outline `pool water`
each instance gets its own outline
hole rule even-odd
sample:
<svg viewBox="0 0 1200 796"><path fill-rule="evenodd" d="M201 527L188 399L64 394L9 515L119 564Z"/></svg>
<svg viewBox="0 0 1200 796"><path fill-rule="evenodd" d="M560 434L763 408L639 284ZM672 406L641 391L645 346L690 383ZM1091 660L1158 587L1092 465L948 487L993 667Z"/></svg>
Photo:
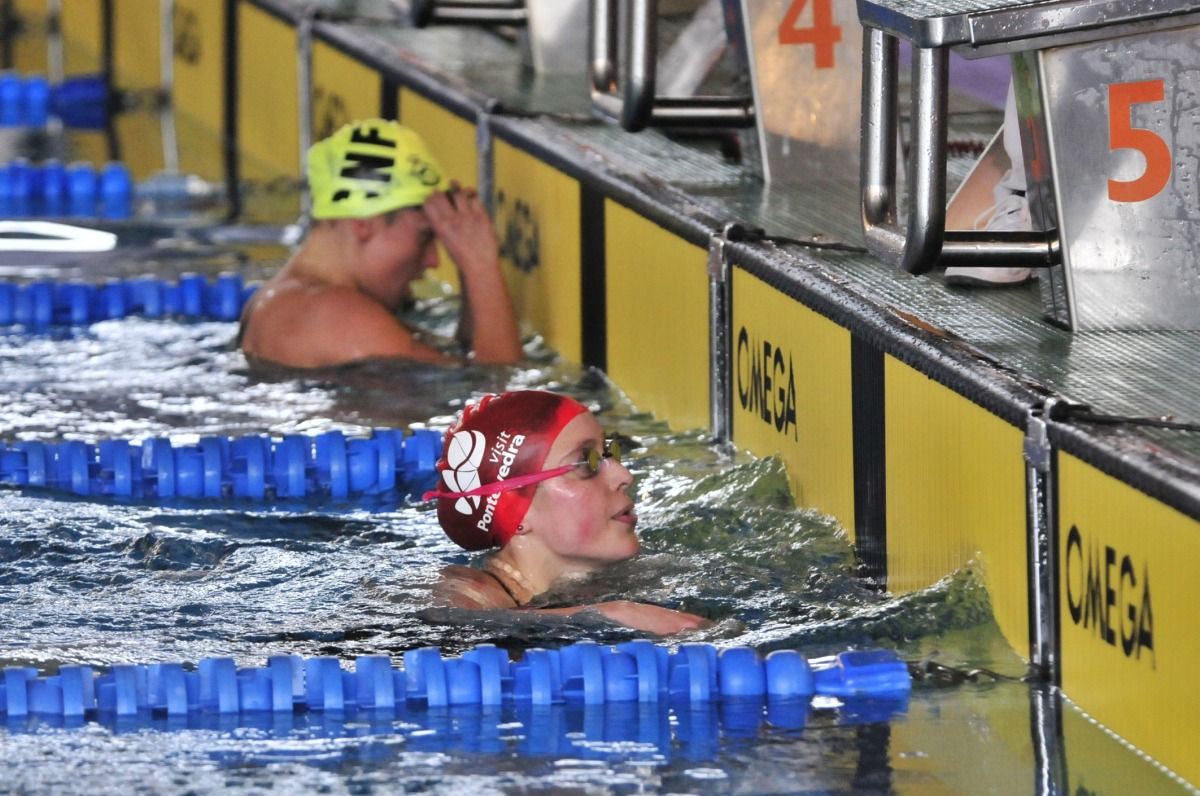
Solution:
<svg viewBox="0 0 1200 796"><path fill-rule="evenodd" d="M129 319L40 335L0 329L0 439L138 439L165 435L184 443L204 434L348 432L413 424L444 428L467 398L506 388L537 387L566 391L596 409L604 426L641 443L630 460L644 551L638 558L546 596L552 602L590 602L621 596L704 614L714 626L679 640L800 649L810 658L864 645L894 648L908 661L934 660L951 667L950 675L919 677L908 705L890 714L859 716L827 699L784 722L753 712L611 705L589 711L573 708L334 714L120 722L111 719L71 726L37 717L0 723L0 792L106 793L393 792L741 793L1048 792L1135 781L1141 793L1180 787L1045 690L1019 681L1025 669L993 626L986 594L972 570L964 570L926 590L898 597L878 592L859 579L846 535L830 518L794 508L781 464L715 448L702 432L676 432L636 408L604 375L562 363L532 338L525 367L448 370L387 362L319 372L251 371L233 345L235 325ZM430 608L429 590L443 565L473 561L440 532L431 506L413 503L283 506L252 502L194 503L101 502L8 487L0 491L0 665L29 665L50 673L62 664L179 661L226 655L252 666L279 652L352 658L434 645L453 655L482 642L517 650L590 639L609 644L640 635L593 618L548 618ZM457 309L451 298L418 305L421 323L448 333ZM224 256L186 262L189 271L237 266L253 277L270 265ZM979 666L999 674L955 677Z"/></svg>

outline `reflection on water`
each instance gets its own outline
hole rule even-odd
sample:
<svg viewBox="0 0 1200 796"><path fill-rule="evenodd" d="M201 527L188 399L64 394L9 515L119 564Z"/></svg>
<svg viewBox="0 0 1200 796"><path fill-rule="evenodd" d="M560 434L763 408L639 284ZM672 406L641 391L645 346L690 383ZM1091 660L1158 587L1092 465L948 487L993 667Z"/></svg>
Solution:
<svg viewBox="0 0 1200 796"><path fill-rule="evenodd" d="M0 333L0 424L4 438L126 438L347 430L418 423L442 428L470 396L513 386L563 390L598 409L603 425L642 443L631 460L644 554L599 575L562 585L547 601L596 601L619 595L701 613L716 622L689 640L802 650L811 657L865 644L893 647L911 661L931 655L947 663L1020 675L1024 670L991 623L986 594L970 570L900 598L881 594L859 582L845 534L826 516L794 509L780 463L724 453L698 433L677 433L641 412L600 375L560 364L534 341L530 367L443 369L386 362L316 373L250 372L232 345L234 325L127 320L44 336ZM618 706L590 712L564 708L533 716L508 707L502 714L302 715L227 723L215 717L190 717L180 726L111 723L69 728L39 719L0 724L0 790L104 793L281 790L487 792L756 792L1045 791L1032 738L1030 688L1020 682L920 683L906 712L885 722L818 705L797 724L757 714L731 722L721 714ZM51 669L66 663L189 661L220 654L254 666L278 651L349 658L437 644L450 654L490 641L512 649L561 645L584 636L611 643L636 634L587 617L549 619L429 608L429 588L443 565L472 561L439 531L431 506L377 504L281 510L247 501L219 506L100 503L40 493L0 490L0 661ZM442 300L419 308L429 326L448 332L455 306ZM1077 732L1081 750L1116 746L1095 729ZM1133 755L1100 755L1143 773ZM1160 774L1141 781L1169 785Z"/></svg>

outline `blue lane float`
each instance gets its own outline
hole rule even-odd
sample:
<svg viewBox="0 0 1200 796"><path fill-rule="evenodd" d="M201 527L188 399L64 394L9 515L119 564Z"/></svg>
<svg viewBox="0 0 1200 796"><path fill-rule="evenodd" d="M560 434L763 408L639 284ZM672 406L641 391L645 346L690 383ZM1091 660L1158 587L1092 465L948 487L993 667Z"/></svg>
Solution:
<svg viewBox="0 0 1200 796"><path fill-rule="evenodd" d="M42 75L21 75L11 72L0 73L0 127L43 128L53 116L67 127L79 129L104 130L115 102L108 83L102 75L85 75L69 77L58 84L52 84Z"/></svg>
<svg viewBox="0 0 1200 796"><path fill-rule="evenodd" d="M146 276L125 280L111 280L101 284L40 280L21 284L0 282L0 326L19 325L33 331L64 325L84 325L105 320L119 319L135 315L150 318L179 317L194 320L234 321L238 319L245 304L253 294L255 286L246 286L239 274L222 274L210 280L202 275L188 274L174 282Z"/></svg>
<svg viewBox="0 0 1200 796"><path fill-rule="evenodd" d="M129 168L123 163L112 161L98 169L89 163L77 162L66 165L53 159L37 166L24 158L18 158L0 167L0 216L12 219L40 217L59 218L99 218L111 220L129 219L133 214L134 185Z"/></svg>
<svg viewBox="0 0 1200 796"><path fill-rule="evenodd" d="M383 497L419 494L437 483L435 464L442 447L442 434L432 430L375 429L367 438L349 438L337 430L314 436L288 435L276 440L264 434L234 437L202 436L196 444L173 444L166 438L148 439L139 444L124 440L106 440L93 445L78 441L48 442L34 441L0 444L0 483L12 486L46 488L82 496L142 499L322 499L345 500L371 496Z"/></svg>
<svg viewBox="0 0 1200 796"><path fill-rule="evenodd" d="M183 717L192 714L239 714L361 710L447 709L459 706L492 707L511 704L530 707L619 703L704 705L726 703L757 705L757 711L784 703L805 706L814 697L882 700L885 704L906 700L912 684L906 664L888 649L850 651L810 661L794 650L775 651L763 658L753 649L741 647L719 650L709 644L684 644L675 653L644 639L607 647L584 641L558 650L530 649L515 663L504 649L482 644L457 657L444 658L436 647L404 652L402 667L394 668L388 656L358 656L353 671L344 670L337 658L281 655L269 658L265 666L238 668L232 658L208 658L189 668L180 663L119 664L102 673L87 665L62 666L57 674L40 676L35 668L5 667L0 684L0 713L10 720L31 716L98 720L102 717Z"/></svg>

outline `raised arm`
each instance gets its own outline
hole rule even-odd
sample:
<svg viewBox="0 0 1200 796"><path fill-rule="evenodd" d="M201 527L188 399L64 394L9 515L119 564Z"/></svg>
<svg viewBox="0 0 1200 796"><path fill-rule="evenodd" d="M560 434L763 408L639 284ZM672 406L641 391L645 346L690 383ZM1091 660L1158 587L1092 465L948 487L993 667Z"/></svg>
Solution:
<svg viewBox="0 0 1200 796"><path fill-rule="evenodd" d="M434 194L427 199L423 207L430 224L458 268L463 288L464 309L463 328L467 333L475 362L491 364L511 364L519 361L522 354L515 312L500 266L498 241L490 219L477 193L471 189L459 189L456 183L450 192Z"/></svg>

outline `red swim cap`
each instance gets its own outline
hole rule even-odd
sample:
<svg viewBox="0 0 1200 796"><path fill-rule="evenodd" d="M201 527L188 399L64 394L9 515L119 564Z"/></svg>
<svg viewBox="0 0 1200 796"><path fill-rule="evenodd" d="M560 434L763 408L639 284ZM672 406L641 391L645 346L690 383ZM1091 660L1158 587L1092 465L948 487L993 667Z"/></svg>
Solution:
<svg viewBox="0 0 1200 796"><path fill-rule="evenodd" d="M480 401L465 408L459 421L446 434L442 456L436 464L442 481L449 492L465 492L491 483L541 471L547 454L555 439L568 423L588 409L577 401L550 392L529 390L484 396ZM528 509L536 489L536 484L485 496L439 497L437 503L438 518L442 528L455 543L467 550L480 550L504 545L514 536Z"/></svg>

